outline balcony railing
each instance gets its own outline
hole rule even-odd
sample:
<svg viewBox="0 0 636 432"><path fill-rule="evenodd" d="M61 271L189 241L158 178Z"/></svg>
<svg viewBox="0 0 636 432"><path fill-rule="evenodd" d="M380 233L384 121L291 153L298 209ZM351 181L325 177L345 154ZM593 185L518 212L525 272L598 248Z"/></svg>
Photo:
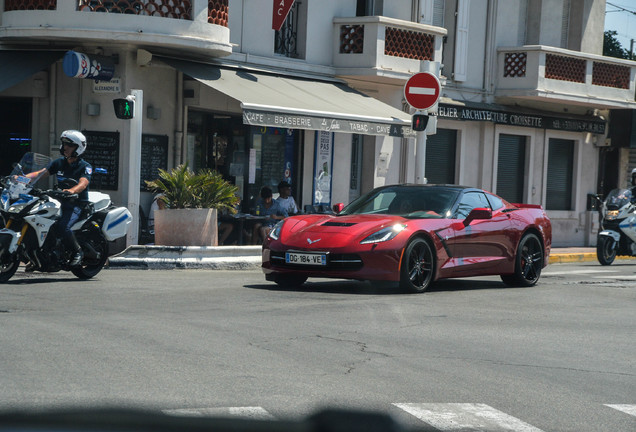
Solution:
<svg viewBox="0 0 636 432"><path fill-rule="evenodd" d="M141 15L188 20L192 20L192 4L190 0L78 0L77 11ZM5 11L46 10L57 10L57 0L5 0ZM208 0L208 23L228 27L228 0Z"/></svg>
<svg viewBox="0 0 636 432"><path fill-rule="evenodd" d="M202 55L216 57L228 56L232 53L228 23L228 0L4 0L4 11L0 12L0 28L2 39L14 42L27 41L31 43L39 41L49 44L59 44L65 47L70 43L101 43L110 40L115 43L148 48L158 47L167 53L182 53L184 49Z"/></svg>
<svg viewBox="0 0 636 432"><path fill-rule="evenodd" d="M603 108L636 108L636 62L543 46L526 46L513 48L502 48L498 50L498 80L496 93L497 97L555 100L595 106Z"/></svg>
<svg viewBox="0 0 636 432"><path fill-rule="evenodd" d="M338 75L375 75L379 80L408 78L410 74L430 69L436 72L439 68L442 52L442 38L447 32L443 28L383 17L373 16L374 17L334 18L334 66L339 69ZM422 67L421 62L432 62L431 68Z"/></svg>

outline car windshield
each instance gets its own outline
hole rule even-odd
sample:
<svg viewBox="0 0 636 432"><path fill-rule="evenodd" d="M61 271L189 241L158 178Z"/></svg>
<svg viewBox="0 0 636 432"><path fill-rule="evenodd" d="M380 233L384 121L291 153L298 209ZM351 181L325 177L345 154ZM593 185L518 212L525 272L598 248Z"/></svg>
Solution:
<svg viewBox="0 0 636 432"><path fill-rule="evenodd" d="M384 214L397 215L407 218L443 218L450 217L450 211L459 193L459 190L446 187L428 186L396 186L376 189L358 198L345 208L339 215L366 214Z"/></svg>

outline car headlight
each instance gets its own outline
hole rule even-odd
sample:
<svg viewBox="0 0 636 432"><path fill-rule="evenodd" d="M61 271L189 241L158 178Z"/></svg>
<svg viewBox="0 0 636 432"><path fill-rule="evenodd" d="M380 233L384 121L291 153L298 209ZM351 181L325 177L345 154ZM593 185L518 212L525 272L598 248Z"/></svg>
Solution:
<svg viewBox="0 0 636 432"><path fill-rule="evenodd" d="M377 243L387 241L393 239L397 234L405 229L408 226L404 224L394 224L396 225L386 227L370 235L360 242L360 244L364 244Z"/></svg>
<svg viewBox="0 0 636 432"><path fill-rule="evenodd" d="M281 232L284 221L282 220L276 224L272 229L269 234L269 237L274 240L278 240L280 236L280 232Z"/></svg>

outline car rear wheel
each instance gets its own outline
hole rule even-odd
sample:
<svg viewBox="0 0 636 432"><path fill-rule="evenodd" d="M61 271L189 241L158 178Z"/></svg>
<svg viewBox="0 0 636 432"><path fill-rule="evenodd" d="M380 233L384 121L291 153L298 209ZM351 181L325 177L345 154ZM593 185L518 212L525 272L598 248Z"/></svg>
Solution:
<svg viewBox="0 0 636 432"><path fill-rule="evenodd" d="M405 250L401 267L400 288L405 291L416 293L426 292L433 280L434 272L434 254L429 242L422 238L416 238L408 244Z"/></svg>
<svg viewBox="0 0 636 432"><path fill-rule="evenodd" d="M509 286L528 287L535 285L538 282L544 262L543 246L539 238L534 234L528 232L521 240L518 247L515 259L515 273L510 275L501 275L502 281Z"/></svg>

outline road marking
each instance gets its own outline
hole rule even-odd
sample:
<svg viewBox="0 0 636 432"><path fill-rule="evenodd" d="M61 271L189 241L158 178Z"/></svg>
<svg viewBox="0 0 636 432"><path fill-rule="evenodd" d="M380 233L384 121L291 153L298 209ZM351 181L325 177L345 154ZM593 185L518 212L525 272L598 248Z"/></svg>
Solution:
<svg viewBox="0 0 636 432"><path fill-rule="evenodd" d="M589 270L580 270L562 271L558 272L554 271L550 272L542 272L541 275L544 276L555 276L573 274L587 274L610 273L616 273L619 271L611 270L595 270L591 269Z"/></svg>
<svg viewBox="0 0 636 432"><path fill-rule="evenodd" d="M542 432L541 430L514 417L508 415L485 404L461 403L399 403L394 405L421 420L442 431L464 431L513 432Z"/></svg>
<svg viewBox="0 0 636 432"><path fill-rule="evenodd" d="M636 417L636 405L624 404L606 404L604 405L628 414L632 416Z"/></svg>
<svg viewBox="0 0 636 432"><path fill-rule="evenodd" d="M410 94L429 95L433 95L436 93L436 89L434 88L420 87L409 87L408 91Z"/></svg>
<svg viewBox="0 0 636 432"><path fill-rule="evenodd" d="M258 420L273 420L276 418L261 407L214 407L212 408L188 408L180 409L162 410L165 414L177 416L198 417L235 417Z"/></svg>

